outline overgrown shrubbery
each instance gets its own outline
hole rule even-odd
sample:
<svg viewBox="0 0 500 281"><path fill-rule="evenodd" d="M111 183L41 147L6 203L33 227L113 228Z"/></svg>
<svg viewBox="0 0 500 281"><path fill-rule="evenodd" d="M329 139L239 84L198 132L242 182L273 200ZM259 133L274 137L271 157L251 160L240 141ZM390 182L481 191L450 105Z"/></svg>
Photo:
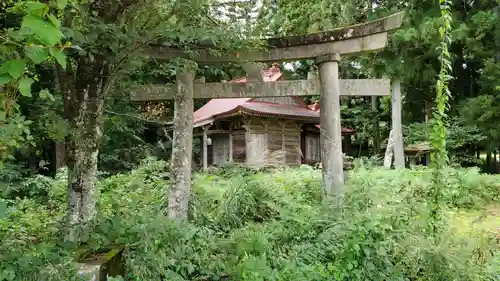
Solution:
<svg viewBox="0 0 500 281"><path fill-rule="evenodd" d="M439 232L435 239L428 234L428 195L432 175L430 169L408 170L358 169L351 174L343 209L335 209L322 200L321 177L320 171L305 167L268 172L255 172L228 167L195 176L189 224L179 225L170 221L163 215L167 195L165 191L169 176L164 162L149 160L130 173L111 177L98 182L101 193L99 203L100 213L94 231L84 243L95 249L117 244L126 245L125 254L129 280L318 280L498 280L500 269L492 254L499 252L494 233L477 230L471 233L454 228L458 210L468 210L500 202L500 180L499 176L481 175L474 169L451 169L444 171L441 198L444 218L439 223ZM53 180L39 178L35 184L37 189L46 190L42 195L4 200L0 203L7 207L0 221L0 280L71 280L72 273L68 268L71 247L59 243L59 229L64 207L64 178Z"/></svg>

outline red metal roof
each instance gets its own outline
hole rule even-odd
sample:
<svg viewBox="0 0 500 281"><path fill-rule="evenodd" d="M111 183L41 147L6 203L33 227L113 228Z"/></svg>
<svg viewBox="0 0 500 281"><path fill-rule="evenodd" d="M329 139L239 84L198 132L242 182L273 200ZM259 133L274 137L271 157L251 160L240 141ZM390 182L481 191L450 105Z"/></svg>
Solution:
<svg viewBox="0 0 500 281"><path fill-rule="evenodd" d="M267 116L278 116L284 118L297 119L311 119L311 121L317 121L319 118L319 113L310 110L306 107L296 106L292 105L271 103L267 102L253 101L249 100L229 111L224 112L213 116L215 118L234 115L235 114L245 113L254 115Z"/></svg>
<svg viewBox="0 0 500 281"><path fill-rule="evenodd" d="M251 100L251 98L230 98L226 99L213 99L211 100L201 108L194 112L193 119L194 126L196 127L198 123L206 121L213 120L214 116L217 115L234 110L236 108L241 105L242 105L246 102Z"/></svg>

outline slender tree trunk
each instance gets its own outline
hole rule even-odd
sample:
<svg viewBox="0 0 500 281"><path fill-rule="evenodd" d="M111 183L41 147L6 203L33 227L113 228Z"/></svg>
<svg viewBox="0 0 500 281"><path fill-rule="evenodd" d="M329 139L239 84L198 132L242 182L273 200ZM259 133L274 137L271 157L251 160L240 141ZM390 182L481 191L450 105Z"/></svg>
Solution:
<svg viewBox="0 0 500 281"><path fill-rule="evenodd" d="M430 103L429 101L425 101L425 123L428 123L431 119L432 112L431 109Z"/></svg>
<svg viewBox="0 0 500 281"><path fill-rule="evenodd" d="M493 151L493 158L492 169L494 173L497 173L497 153L496 149L494 150Z"/></svg>
<svg viewBox="0 0 500 281"><path fill-rule="evenodd" d="M391 129L390 133L384 159L384 167L387 168L391 168L392 164L393 157L394 151L394 142L395 144L394 137L394 131L392 130Z"/></svg>
<svg viewBox="0 0 500 281"><path fill-rule="evenodd" d="M109 75L108 66L102 56L91 62L87 57L81 57L78 62L78 70L75 76L65 71L60 80L65 98L65 114L72 130L67 140L66 156L68 171L68 191L67 230L65 240L73 242L77 242L96 214L95 201L98 154L98 150L102 135L103 110L105 91L105 85Z"/></svg>
<svg viewBox="0 0 500 281"><path fill-rule="evenodd" d="M492 164L492 156L491 151L487 151L486 158L486 163L487 171L490 172L491 172L492 168L491 170Z"/></svg>

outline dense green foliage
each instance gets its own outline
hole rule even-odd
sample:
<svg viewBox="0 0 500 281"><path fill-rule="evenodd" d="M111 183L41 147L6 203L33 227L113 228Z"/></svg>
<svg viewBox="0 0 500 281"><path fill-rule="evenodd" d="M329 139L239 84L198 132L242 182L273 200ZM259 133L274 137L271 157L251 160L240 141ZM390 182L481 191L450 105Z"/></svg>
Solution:
<svg viewBox="0 0 500 281"><path fill-rule="evenodd" d="M482 229L461 214L465 212L473 214L484 206L500 203L500 177L479 174L477 169L448 169L443 172L440 201L444 214L438 225L440 232L435 240L427 231L432 171L425 169L395 171L359 168L352 173L347 189L346 201L343 209L334 209L326 202L322 202L321 173L307 166L270 173L227 167L196 175L189 223L180 225L167 219L163 213L166 194L164 187L169 175L165 170L166 163L149 160L130 173L113 176L99 181L99 215L95 222L94 231L83 243L94 249L120 244L126 246L125 255L128 278L134 280L392 280L495 280L500 272L498 266L498 243L495 239L495 223L489 228ZM5 192L0 206L0 280L75 280L69 266L72 245L63 245L59 238L65 195L65 178L62 173L55 179L39 176L23 183L24 190Z"/></svg>
<svg viewBox="0 0 500 281"><path fill-rule="evenodd" d="M388 1L377 1L376 15L381 15L405 7L406 12L403 27L395 33L388 48L376 55L374 61L371 56L364 63L378 75L388 74L400 77L404 88L404 123L410 127L414 123L428 122L436 108L441 111L447 106L450 125L446 124L446 120L438 121L449 127L458 124L464 128L475 128L468 134L459 140L461 147L455 146L456 140L451 145L447 142L440 144L440 150L448 149L451 157L467 155L471 158L476 158L475 151L493 152L498 147L494 139L495 133L491 133L491 127L498 131L498 122L486 124L479 120L487 119L491 122L496 110L494 105L488 106L488 98L498 95L498 77L493 74L498 64L499 36L498 29L500 18L496 12L500 3L496 1L406 1L404 5L399 1ZM449 138L453 131L446 133L440 125L440 130L433 133L427 129L426 140L436 143L437 139ZM434 100L438 90L443 93L438 100ZM448 83L448 92L443 86ZM449 11L441 15L442 10ZM449 98L449 103L444 102Z"/></svg>
<svg viewBox="0 0 500 281"><path fill-rule="evenodd" d="M334 0L265 0L260 8L254 0L223 4L212 0L178 1L78 1L52 0L48 1L2 1L0 12L0 266L0 281L25 280L77 280L71 265L76 247L87 246L96 251L116 244L125 245L126 277L130 280L448 280L498 280L498 220L489 225L480 222L486 205L498 211L500 189L498 176L480 174L477 168L445 168L443 156L439 171L421 168L393 171L378 169L376 157L365 163L357 158L358 169L351 174L343 209L335 209L322 198L320 171L305 167L269 173L226 167L195 176L189 223L181 224L168 220L164 214L170 185L167 162L146 160L151 155L164 159L170 156L170 132L164 127L173 114L172 102L142 105L130 103L129 90L134 84L173 83L176 69L187 61L177 59L164 62L132 55L139 46L159 41L193 50L200 45L222 52L254 46L253 38L266 35L278 36L318 31L377 18L401 10L406 12L403 27L394 33L387 48L374 54L343 59L340 70L343 78L397 77L403 81L404 97L405 144L430 141L442 156L449 155L453 162L464 165L478 165L481 152L486 152L491 173L499 171L491 157L500 147L500 50L500 1L424 0L397 1L393 0L354 1ZM63 242L64 218L67 214L68 183L66 169L61 169L55 178L42 176L55 174L55 144L68 144L67 137L82 141L75 132L100 146L97 212L90 228L76 245ZM381 98L377 108L366 97L345 97L342 101L343 126L357 129L354 143L348 155L369 155L385 141L390 129L390 98ZM97 99L106 101L88 117L88 128L78 127L78 110L88 106L75 103L90 86ZM243 76L238 64L204 67L197 71L211 82ZM311 61L301 61L285 74L291 79L302 78L315 66ZM103 111L103 137L85 133L98 128ZM224 5L227 21L215 11ZM82 142L68 147L74 150L85 149ZM257 12L257 18L251 18L248 12Z"/></svg>
<svg viewBox="0 0 500 281"><path fill-rule="evenodd" d="M58 11L62 10L66 5L67 1L55 1L48 4L35 1L18 1L6 10L4 1L2 7L2 19L6 16L6 11L10 12L11 18L15 15L20 16L20 26L8 26L3 28L0 33L1 38L0 47L0 131L2 137L0 141L0 165L2 160L9 157L13 149L21 147L31 140L29 126L32 122L28 120L21 114L19 105L17 101L19 96L32 97L32 91L31 86L40 78L34 67L48 61L55 62L66 68L66 56L64 50L71 45L61 43L63 37L60 20L57 16ZM40 89L38 94L41 99L54 99L48 89Z"/></svg>

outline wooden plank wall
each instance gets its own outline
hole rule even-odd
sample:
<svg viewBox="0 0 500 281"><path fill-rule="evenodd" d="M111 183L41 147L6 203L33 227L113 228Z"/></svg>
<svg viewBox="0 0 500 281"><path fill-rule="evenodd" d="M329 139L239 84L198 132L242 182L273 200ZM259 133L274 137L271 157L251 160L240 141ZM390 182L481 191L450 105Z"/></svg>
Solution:
<svg viewBox="0 0 500 281"><path fill-rule="evenodd" d="M300 127L292 130L286 133L284 141L285 141L286 159L286 164L289 165L300 165L301 163L302 153L300 145Z"/></svg>
<svg viewBox="0 0 500 281"><path fill-rule="evenodd" d="M321 160L320 141L320 135L318 134L314 134L308 133L305 138L305 157L306 161L319 161Z"/></svg>
<svg viewBox="0 0 500 281"><path fill-rule="evenodd" d="M214 165L222 165L228 163L229 157L229 138L228 134L213 134L215 135L211 135L212 143L211 149L209 148L212 152L212 162L208 162L213 164Z"/></svg>
<svg viewBox="0 0 500 281"><path fill-rule="evenodd" d="M267 136L267 149L269 157L268 161L271 162L281 161L281 164L290 165L300 165L301 161L300 137L301 133L300 124L293 121L272 120L259 119L249 119L246 125L247 133L247 145L253 141L255 141L256 136L261 135ZM253 152L252 155L261 155L263 152ZM249 161L256 161L259 159L251 159ZM254 158L258 156L250 156Z"/></svg>
<svg viewBox="0 0 500 281"><path fill-rule="evenodd" d="M258 130L251 130L246 132L246 163L252 165L265 166L269 156L268 141L268 136L264 131L256 129Z"/></svg>
<svg viewBox="0 0 500 281"><path fill-rule="evenodd" d="M244 130L237 130L239 131L234 131L232 132L233 142L233 161L237 163L244 163L246 160L246 138L245 140L246 135Z"/></svg>

